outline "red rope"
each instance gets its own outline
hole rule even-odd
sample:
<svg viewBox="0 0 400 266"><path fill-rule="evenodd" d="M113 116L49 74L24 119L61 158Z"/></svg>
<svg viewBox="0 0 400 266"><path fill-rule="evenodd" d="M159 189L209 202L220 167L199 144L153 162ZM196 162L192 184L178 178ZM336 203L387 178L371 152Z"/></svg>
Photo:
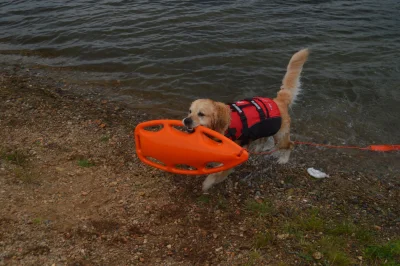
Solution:
<svg viewBox="0 0 400 266"><path fill-rule="evenodd" d="M273 153L279 150L280 149L276 149L271 151L265 152L255 152L247 151L251 154L262 155L268 155Z"/></svg>
<svg viewBox="0 0 400 266"><path fill-rule="evenodd" d="M365 150L369 150L369 147L365 147L351 146L338 146L336 145L320 144L308 142L294 141L295 144L302 145L306 145L318 147L334 148L341 149L352 149Z"/></svg>
<svg viewBox="0 0 400 266"><path fill-rule="evenodd" d="M324 144L313 143L311 142L293 141L294 144L301 145L307 145L317 147L321 147L339 149L350 149L363 150L378 151L383 152L392 151L396 151L400 150L400 145L385 144L383 145L371 145L367 147L349 146L343 146ZM246 150L248 153L258 155L268 155L273 153L279 150L280 149L271 150L273 151L263 152L253 152L244 148L240 151L239 156Z"/></svg>
<svg viewBox="0 0 400 266"><path fill-rule="evenodd" d="M243 153L245 151L246 151L251 154L260 155L268 155L273 153L279 150L280 149L271 150L273 151L263 152L254 152L247 150L249 149L243 148L242 148L238 155L239 158Z"/></svg>

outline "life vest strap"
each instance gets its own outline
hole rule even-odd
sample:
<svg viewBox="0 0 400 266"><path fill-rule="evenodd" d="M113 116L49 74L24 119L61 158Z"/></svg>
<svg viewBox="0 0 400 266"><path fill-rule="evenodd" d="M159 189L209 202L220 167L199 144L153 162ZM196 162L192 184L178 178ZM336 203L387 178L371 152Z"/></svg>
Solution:
<svg viewBox="0 0 400 266"><path fill-rule="evenodd" d="M245 100L251 103L256 109L259 115L260 121L262 121L266 119L266 118L265 114L263 110L260 106L260 105L254 100L258 98L255 97L254 98L246 99ZM266 108L267 112L268 115L268 109L267 109L264 104L265 109ZM266 116L268 117L270 116Z"/></svg>
<svg viewBox="0 0 400 266"><path fill-rule="evenodd" d="M228 128L225 135L227 137L234 141L236 140L236 135L237 129L235 128Z"/></svg>
<svg viewBox="0 0 400 266"><path fill-rule="evenodd" d="M266 111L266 116L267 118L271 117L269 113L269 109L268 108L264 102L265 101L263 101L257 97L252 98L254 99L258 99L264 107Z"/></svg>
<svg viewBox="0 0 400 266"><path fill-rule="evenodd" d="M243 110L238 106L234 103L230 104L232 111L238 112L240 118L242 123L242 135L247 136L248 132L248 124L246 116ZM236 133L236 129L234 129L235 131L235 135ZM229 133L229 128L228 131Z"/></svg>

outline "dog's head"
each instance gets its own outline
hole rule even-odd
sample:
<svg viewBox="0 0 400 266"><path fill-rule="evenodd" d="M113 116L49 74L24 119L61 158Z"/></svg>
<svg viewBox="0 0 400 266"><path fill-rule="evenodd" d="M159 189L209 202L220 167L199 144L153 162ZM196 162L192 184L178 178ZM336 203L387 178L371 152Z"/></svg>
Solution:
<svg viewBox="0 0 400 266"><path fill-rule="evenodd" d="M230 122L230 114L231 112L229 106L225 104L220 102L216 102L208 99L198 99L192 103L190 107L188 116L182 120L185 126L189 131L193 131L195 127L201 125L207 127L216 131L223 134L229 126Z"/></svg>

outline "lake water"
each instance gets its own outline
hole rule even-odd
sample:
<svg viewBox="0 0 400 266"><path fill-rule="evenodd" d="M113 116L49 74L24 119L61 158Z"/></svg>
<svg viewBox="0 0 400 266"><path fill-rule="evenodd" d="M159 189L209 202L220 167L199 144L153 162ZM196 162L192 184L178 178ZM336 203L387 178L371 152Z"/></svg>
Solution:
<svg viewBox="0 0 400 266"><path fill-rule="evenodd" d="M303 93L292 111L294 138L300 140L364 146L375 143L400 143L400 0L372 1L368 0L348 1L257 1L253 0L233 1L168 1L103 1L99 0L45 1L1 0L0 5L0 62L16 62L65 71L65 78L105 85L104 94L111 99L129 104L134 108L160 113L160 117L179 118L185 114L192 99L207 97L227 102L255 95L274 96L279 88L287 64L292 54L301 48L309 47L312 53L304 68L302 81ZM371 155L367 152L365 167L370 167L372 161L387 170L387 161L399 155ZM143 99L139 104L137 98Z"/></svg>

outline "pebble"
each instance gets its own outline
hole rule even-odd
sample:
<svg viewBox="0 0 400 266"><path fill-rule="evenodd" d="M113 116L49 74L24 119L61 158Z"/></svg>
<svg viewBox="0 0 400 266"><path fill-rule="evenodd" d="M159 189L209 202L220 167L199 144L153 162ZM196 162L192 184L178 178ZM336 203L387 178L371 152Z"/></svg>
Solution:
<svg viewBox="0 0 400 266"><path fill-rule="evenodd" d="M110 186L115 186L119 183L117 182L112 182L111 181Z"/></svg>
<svg viewBox="0 0 400 266"><path fill-rule="evenodd" d="M379 231L382 230L382 227L377 225L374 225L374 229Z"/></svg>
<svg viewBox="0 0 400 266"><path fill-rule="evenodd" d="M312 256L313 256L314 259L319 260L323 257L322 253L320 252L314 252Z"/></svg>
<svg viewBox="0 0 400 266"><path fill-rule="evenodd" d="M88 192L83 191L81 194L83 196L89 195L88 194Z"/></svg>
<svg viewBox="0 0 400 266"><path fill-rule="evenodd" d="M217 252L218 252L222 251L223 247L220 247L214 250Z"/></svg>
<svg viewBox="0 0 400 266"><path fill-rule="evenodd" d="M278 239L283 240L289 238L290 235L288 234L278 234L277 237Z"/></svg>
<svg viewBox="0 0 400 266"><path fill-rule="evenodd" d="M166 246L168 247L166 248L171 249L172 247L172 245L170 244Z"/></svg>

